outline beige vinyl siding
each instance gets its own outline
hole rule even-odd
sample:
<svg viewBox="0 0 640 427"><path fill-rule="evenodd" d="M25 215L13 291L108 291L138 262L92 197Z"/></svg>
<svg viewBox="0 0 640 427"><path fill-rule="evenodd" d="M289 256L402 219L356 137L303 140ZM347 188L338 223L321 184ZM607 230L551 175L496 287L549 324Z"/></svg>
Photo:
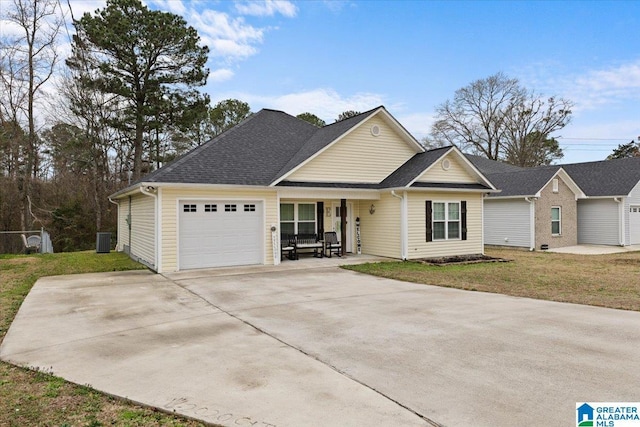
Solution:
<svg viewBox="0 0 640 427"><path fill-rule="evenodd" d="M374 255L395 258L401 258L401 239L400 235L401 223L401 200L392 196L390 193L383 193L379 200L374 200L370 201L362 200L359 203L360 208L359 213L361 228L361 242L363 254ZM375 213L370 215L369 211L372 204L375 206Z"/></svg>
<svg viewBox="0 0 640 427"><path fill-rule="evenodd" d="M129 232L127 219L129 214L129 199L127 196L126 198L118 199L118 213L117 236L117 240L116 251L125 251L125 246L129 247Z"/></svg>
<svg viewBox="0 0 640 427"><path fill-rule="evenodd" d="M340 140L286 178L290 181L379 183L418 152L417 148L411 147L389 126L381 118L373 117L367 120L341 140ZM371 133L371 128L374 124L380 127L380 136L374 137Z"/></svg>
<svg viewBox="0 0 640 427"><path fill-rule="evenodd" d="M458 155L450 153L435 163L417 179L417 182L428 182L451 183L473 183L478 182L476 176L471 174L463 164ZM447 170L443 169L442 163L446 158L451 163Z"/></svg>
<svg viewBox="0 0 640 427"><path fill-rule="evenodd" d="M482 234L482 195L475 193L427 193L409 192L408 197L408 259L414 259L447 256L479 254L483 253ZM459 202L463 200L467 202L467 240L446 240L426 242L426 220L425 203L426 199L435 202Z"/></svg>
<svg viewBox="0 0 640 427"><path fill-rule="evenodd" d="M155 244L156 240L155 219L155 198L150 196L142 195L134 195L131 200L131 239L130 256L155 270Z"/></svg>
<svg viewBox="0 0 640 427"><path fill-rule="evenodd" d="M278 226L278 214L279 206L277 200L277 194L275 190L249 189L245 188L231 189L199 188L166 188L162 189L161 203L162 207L162 234L161 239L162 251L161 272L167 272L176 271L178 267L178 256L177 252L178 244L178 229L177 225L178 215L178 200L202 199L221 200L263 200L265 213L264 236L264 264L273 265L273 251L271 233L270 229L271 225Z"/></svg>

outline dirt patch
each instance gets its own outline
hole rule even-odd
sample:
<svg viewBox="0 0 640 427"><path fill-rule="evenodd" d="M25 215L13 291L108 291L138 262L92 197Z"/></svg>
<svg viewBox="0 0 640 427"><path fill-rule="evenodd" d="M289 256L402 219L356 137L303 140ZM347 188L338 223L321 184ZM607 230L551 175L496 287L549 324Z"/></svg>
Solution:
<svg viewBox="0 0 640 427"><path fill-rule="evenodd" d="M487 255L476 254L478 255L451 256L447 257L425 258L416 261L420 263L439 266L469 264L483 263L506 262L513 261L508 259L492 257Z"/></svg>

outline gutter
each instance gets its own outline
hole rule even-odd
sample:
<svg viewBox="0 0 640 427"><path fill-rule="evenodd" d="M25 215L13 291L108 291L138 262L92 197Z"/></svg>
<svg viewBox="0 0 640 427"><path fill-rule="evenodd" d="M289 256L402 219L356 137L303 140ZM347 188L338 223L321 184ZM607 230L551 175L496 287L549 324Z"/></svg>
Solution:
<svg viewBox="0 0 640 427"><path fill-rule="evenodd" d="M400 199L401 203L401 225L400 234L401 254L401 258L403 261L409 259L407 254L408 250L407 232L408 228L407 209L407 194L405 190L403 196L397 195L393 189L390 194L396 198Z"/></svg>
<svg viewBox="0 0 640 427"><path fill-rule="evenodd" d="M529 251L535 251L535 202L537 199L537 197L525 197L524 200L530 203L530 244Z"/></svg>

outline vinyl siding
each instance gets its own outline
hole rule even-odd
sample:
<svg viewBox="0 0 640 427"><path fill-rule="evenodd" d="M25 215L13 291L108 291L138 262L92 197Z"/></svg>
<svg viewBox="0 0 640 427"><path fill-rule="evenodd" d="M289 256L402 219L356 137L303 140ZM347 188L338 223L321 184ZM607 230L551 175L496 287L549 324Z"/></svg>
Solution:
<svg viewBox="0 0 640 427"><path fill-rule="evenodd" d="M484 238L485 244L494 245L520 247L531 248L531 224L530 203L523 199L501 200L492 200L490 198L484 200Z"/></svg>
<svg viewBox="0 0 640 427"><path fill-rule="evenodd" d="M202 199L237 200L263 200L265 213L264 230L264 264L273 265L273 248L270 227L274 225L278 226L278 214L279 206L277 200L277 194L275 190L248 189L243 188L235 189L178 188L163 188L161 200L162 210L162 234L161 239L162 259L161 272L178 271L178 255L177 251L178 245L178 200Z"/></svg>
<svg viewBox="0 0 640 427"><path fill-rule="evenodd" d="M361 242L363 254L374 255L395 258L401 258L401 245L400 232L401 224L400 219L401 201L393 196L389 193L383 193L379 200L375 200L367 201L362 199L359 203L359 214L361 226ZM375 206L375 213L371 215L369 211L372 204Z"/></svg>
<svg viewBox="0 0 640 427"><path fill-rule="evenodd" d="M127 220L129 213L129 197L118 200L118 213L117 236L117 240L116 251L124 251L126 246L128 247L130 243L129 240L129 232Z"/></svg>
<svg viewBox="0 0 640 427"><path fill-rule="evenodd" d="M156 250L155 245L156 239L155 216L155 208L156 200L153 196L139 195L134 195L131 200L131 239L130 256L153 269L156 270L155 261L155 256Z"/></svg>
<svg viewBox="0 0 640 427"><path fill-rule="evenodd" d="M459 157L460 156L450 153L434 164L417 179L417 182L428 182L451 183L474 183L478 182L476 176L471 174L465 167ZM448 159L450 163L450 167L446 170L441 166L444 159Z"/></svg>
<svg viewBox="0 0 640 427"><path fill-rule="evenodd" d="M394 130L378 117L371 117L350 133L286 178L291 181L320 182L340 182L379 183L409 159L416 154L417 149L411 147L396 134ZM372 125L379 125L381 132L376 138L371 133Z"/></svg>
<svg viewBox="0 0 640 427"><path fill-rule="evenodd" d="M423 193L409 192L408 197L408 259L414 259L447 256L479 254L483 253L482 234L482 195L475 193ZM463 200L467 201L467 240L443 240L426 242L426 220L425 203L426 199L435 202L459 202Z"/></svg>
<svg viewBox="0 0 640 427"><path fill-rule="evenodd" d="M594 199L590 200L578 200L578 244L619 245L619 222L618 203L611 199Z"/></svg>

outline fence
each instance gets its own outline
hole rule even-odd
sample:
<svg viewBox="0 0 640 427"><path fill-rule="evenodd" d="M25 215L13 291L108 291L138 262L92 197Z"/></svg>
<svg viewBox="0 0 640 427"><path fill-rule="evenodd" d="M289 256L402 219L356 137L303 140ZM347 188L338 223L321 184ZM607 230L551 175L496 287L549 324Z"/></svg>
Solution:
<svg viewBox="0 0 640 427"><path fill-rule="evenodd" d="M42 228L39 230L5 231L0 231L0 253L8 253L13 254L39 252L40 253L53 253L53 248L49 233Z"/></svg>

